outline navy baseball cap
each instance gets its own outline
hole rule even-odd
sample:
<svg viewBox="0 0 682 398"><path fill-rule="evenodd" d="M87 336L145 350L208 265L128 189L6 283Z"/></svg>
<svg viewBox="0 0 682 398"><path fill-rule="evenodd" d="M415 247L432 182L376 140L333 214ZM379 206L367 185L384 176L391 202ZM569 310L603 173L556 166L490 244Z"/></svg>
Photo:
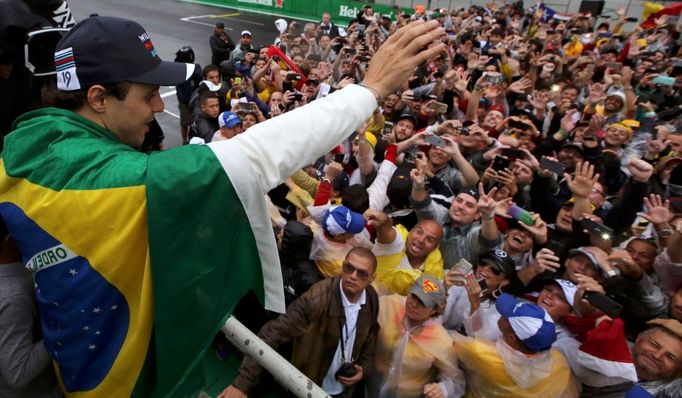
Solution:
<svg viewBox="0 0 682 398"><path fill-rule="evenodd" d="M104 85L128 82L160 86L172 86L182 83L192 76L195 66L190 64L162 61L153 45L149 35L142 26L133 21L121 18L93 15L75 25L58 43L55 50L55 65L57 73L57 85L60 91L70 91L85 90L96 84Z"/></svg>
<svg viewBox="0 0 682 398"><path fill-rule="evenodd" d="M503 292L495 302L496 308L501 315L508 320L517 337L531 350L535 352L540 352L549 350L556 339L556 327L553 321L547 312L542 308L535 304L524 302L520 302L513 296Z"/></svg>

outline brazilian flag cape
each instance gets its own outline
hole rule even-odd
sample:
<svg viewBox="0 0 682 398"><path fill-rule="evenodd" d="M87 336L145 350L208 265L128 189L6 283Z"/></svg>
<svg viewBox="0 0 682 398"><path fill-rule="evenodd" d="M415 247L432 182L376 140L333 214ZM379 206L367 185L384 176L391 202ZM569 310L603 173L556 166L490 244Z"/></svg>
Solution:
<svg viewBox="0 0 682 398"><path fill-rule="evenodd" d="M284 298L276 246L266 207L265 192L339 143L371 115L377 103L370 91L351 85L327 97L253 127L231 140L196 146L187 146L146 155L119 143L111 132L72 112L49 108L30 112L17 120L14 131L6 137L0 164L0 213L21 251L26 266L33 270L45 346L53 360L62 388L69 397L190 397L209 386L224 388L232 379L215 381L226 375L224 366L230 366L234 377L238 361L219 362L210 344L239 299L251 288L262 298L267 309L284 312Z"/></svg>
<svg viewBox="0 0 682 398"><path fill-rule="evenodd" d="M20 249L26 266L34 271L45 346L54 360L62 388L72 397L185 396L206 387L205 361L213 354L209 343L242 295L252 287L263 298L264 282L258 243L247 212L235 187L208 146L194 146L147 155L119 143L110 131L69 111L48 108L26 114L16 122L16 131L7 137L1 163L0 212ZM277 283L282 279L276 266L266 277Z"/></svg>

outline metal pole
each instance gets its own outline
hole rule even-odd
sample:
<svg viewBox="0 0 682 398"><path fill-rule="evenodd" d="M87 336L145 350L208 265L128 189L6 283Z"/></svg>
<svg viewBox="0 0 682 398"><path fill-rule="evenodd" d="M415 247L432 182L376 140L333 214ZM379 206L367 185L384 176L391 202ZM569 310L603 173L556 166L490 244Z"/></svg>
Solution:
<svg viewBox="0 0 682 398"><path fill-rule="evenodd" d="M245 353L253 358L264 368L270 372L279 383L300 398L331 398L328 394L313 382L306 376L253 333L234 317L230 315L222 329L228 340Z"/></svg>

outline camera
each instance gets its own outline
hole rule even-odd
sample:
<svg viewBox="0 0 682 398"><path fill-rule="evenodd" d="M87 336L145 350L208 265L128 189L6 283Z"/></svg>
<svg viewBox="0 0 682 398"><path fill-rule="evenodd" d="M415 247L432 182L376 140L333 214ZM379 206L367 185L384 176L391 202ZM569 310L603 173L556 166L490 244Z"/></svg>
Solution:
<svg viewBox="0 0 682 398"><path fill-rule="evenodd" d="M470 135L470 129L467 127L461 127L457 129L459 135L468 136Z"/></svg>
<svg viewBox="0 0 682 398"><path fill-rule="evenodd" d="M356 375L357 371L354 366L354 363L350 362L344 362L335 374L335 378L337 379L340 377L348 378L352 377Z"/></svg>

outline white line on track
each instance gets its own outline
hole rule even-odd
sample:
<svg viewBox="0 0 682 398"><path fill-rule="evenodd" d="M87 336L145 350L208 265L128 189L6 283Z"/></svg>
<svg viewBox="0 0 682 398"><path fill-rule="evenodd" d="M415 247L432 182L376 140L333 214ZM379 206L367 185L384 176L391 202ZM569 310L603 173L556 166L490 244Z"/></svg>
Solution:
<svg viewBox="0 0 682 398"><path fill-rule="evenodd" d="M164 113L166 113L178 119L180 119L180 116L173 113L165 109L164 108Z"/></svg>

